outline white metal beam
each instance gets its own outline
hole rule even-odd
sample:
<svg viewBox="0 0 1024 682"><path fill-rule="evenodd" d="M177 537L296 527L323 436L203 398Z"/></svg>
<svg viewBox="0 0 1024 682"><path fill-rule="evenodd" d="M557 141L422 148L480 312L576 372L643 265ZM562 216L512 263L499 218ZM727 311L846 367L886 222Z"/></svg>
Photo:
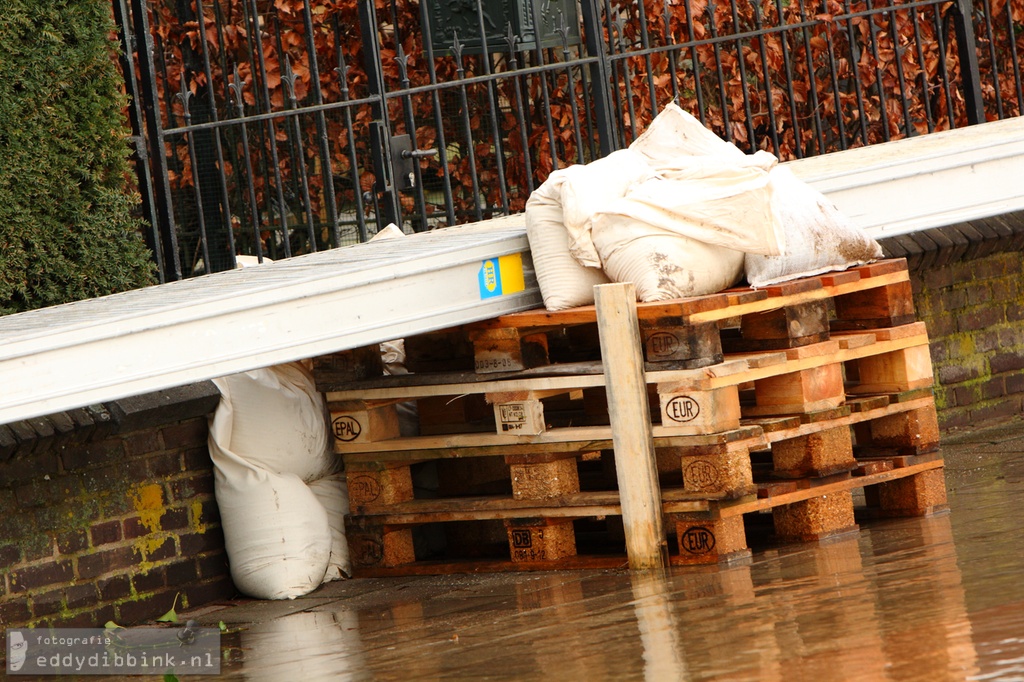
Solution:
<svg viewBox="0 0 1024 682"><path fill-rule="evenodd" d="M827 196L846 216L877 239L1003 214L1024 209L1024 130L1024 118L1015 118L920 136L789 162L792 171Z"/></svg>
<svg viewBox="0 0 1024 682"><path fill-rule="evenodd" d="M317 253L248 269L227 272L0 318L0 424L252 369L399 338L542 305L532 266L522 216L486 227L467 226ZM507 255L506 264L523 261L523 290L499 296L480 287L485 262Z"/></svg>

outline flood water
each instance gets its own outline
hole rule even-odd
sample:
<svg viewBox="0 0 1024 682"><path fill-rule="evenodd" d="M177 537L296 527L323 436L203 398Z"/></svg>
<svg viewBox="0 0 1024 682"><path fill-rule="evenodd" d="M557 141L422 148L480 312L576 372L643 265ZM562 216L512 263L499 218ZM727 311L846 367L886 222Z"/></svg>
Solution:
<svg viewBox="0 0 1024 682"><path fill-rule="evenodd" d="M663 575L608 571L497 574L349 581L330 585L303 599L209 612L204 619L242 628L223 637L231 662L224 665L222 678L240 680L649 680L1024 680L1024 422L954 439L944 446L951 513L920 519L863 521L860 532L817 544L759 549L744 564L700 569L673 569Z"/></svg>

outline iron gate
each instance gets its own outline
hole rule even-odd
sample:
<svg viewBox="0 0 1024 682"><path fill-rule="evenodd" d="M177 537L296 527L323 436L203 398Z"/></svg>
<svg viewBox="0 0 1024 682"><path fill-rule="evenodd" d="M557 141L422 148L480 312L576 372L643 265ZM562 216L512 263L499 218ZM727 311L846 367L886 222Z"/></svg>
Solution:
<svg viewBox="0 0 1024 682"><path fill-rule="evenodd" d="M147 235L165 281L234 267L236 253L277 259L364 240L390 222L414 232L519 212L533 189L555 168L590 161L628 144L666 102L674 100L744 150L767 149L785 160L964 125L992 116L1017 116L1022 106L1016 0L1006 3L1003 12L938 0L372 0L113 0L121 37L143 208L153 229Z"/></svg>

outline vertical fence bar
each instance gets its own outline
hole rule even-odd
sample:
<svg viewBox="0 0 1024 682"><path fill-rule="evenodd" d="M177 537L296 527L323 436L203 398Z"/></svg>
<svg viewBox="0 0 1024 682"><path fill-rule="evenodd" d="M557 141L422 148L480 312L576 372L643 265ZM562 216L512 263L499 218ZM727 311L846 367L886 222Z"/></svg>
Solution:
<svg viewBox="0 0 1024 682"><path fill-rule="evenodd" d="M152 172L156 179L154 184L155 214L158 225L163 263L163 280L170 281L183 279L171 199L171 193L164 137L159 105L159 95L153 59L153 40L150 33L145 0L131 0L131 11L136 39L139 47L144 46L139 52L139 61L140 78L143 85L139 92L149 143Z"/></svg>
<svg viewBox="0 0 1024 682"><path fill-rule="evenodd" d="M610 87L608 53L601 28L600 13L596 0L581 0L580 5L583 20L584 36L587 53L597 58L590 67L593 96L593 108L600 153L602 157L606 156L617 148L615 131L612 125L613 116L608 91Z"/></svg>
<svg viewBox="0 0 1024 682"><path fill-rule="evenodd" d="M452 198L453 194L449 164L446 138L442 124L443 114L438 89L434 88L431 93L434 118L437 123L437 143L440 167L442 172L442 185L446 202L446 217L449 225L455 224L455 216ZM430 82L433 86L438 84L429 14L426 2L420 2L421 33L423 37L426 62ZM508 213L508 205L504 167L504 156L498 129L498 122L492 114L492 129L494 140L496 163L503 209ZM493 99L488 100L493 103Z"/></svg>
<svg viewBox="0 0 1024 682"><path fill-rule="evenodd" d="M378 226L382 227L391 222L400 226L402 222L400 202L393 184L390 157L390 124L385 98L386 90L382 69L382 60L380 46L378 42L378 24L376 14L376 6L374 0L359 0L359 14L363 51L364 63L367 79L366 87L374 100L371 106L373 118L370 129L371 148L374 155L374 162L377 180L374 190L374 201L376 207L379 194L385 195L383 206L383 219L378 212L377 217Z"/></svg>
<svg viewBox="0 0 1024 682"><path fill-rule="evenodd" d="M351 178L356 212L357 230L359 241L364 243L368 238L368 234L364 212L364 198L360 181L360 177L352 115L350 106L345 106L343 110ZM336 14L333 19L333 28L336 56L338 64L334 71L339 81L339 86L342 102L348 102L350 98L350 92L348 82L348 67L345 61L344 52L341 37L341 31Z"/></svg>
<svg viewBox="0 0 1024 682"><path fill-rule="evenodd" d="M461 119L468 157L472 189L474 196L474 216L477 221L482 219L479 201L475 198L480 196L480 189L476 166L476 156L471 124L466 86L460 83L459 88ZM457 79L462 82L465 73L462 61L462 46L459 42L457 32L453 37L455 42L452 48L457 64L456 69ZM442 127L438 118L438 128Z"/></svg>
<svg viewBox="0 0 1024 682"><path fill-rule="evenodd" d="M958 0L950 6L955 30L967 119L971 126L985 121L984 103L980 83L980 72L977 55L976 42L971 12L972 6L970 0Z"/></svg>
<svg viewBox="0 0 1024 682"><path fill-rule="evenodd" d="M154 258L160 283L166 282L157 210L145 132L145 126L137 78L132 57L137 37L132 34L129 12L125 0L116 0L113 4L114 13L122 48L119 57L129 102L128 108L129 120L132 131L133 154L143 214L150 227L143 231L144 239Z"/></svg>
<svg viewBox="0 0 1024 682"><path fill-rule="evenodd" d="M318 110L315 117L322 181L322 190L329 230L329 238L331 246L335 247L339 246L340 240L338 221L338 215L333 176L333 165L331 160L329 140L325 115L322 110ZM309 63L310 79L314 105L323 105L322 89L317 54L313 34L314 30L309 0L303 0L303 18Z"/></svg>
<svg viewBox="0 0 1024 682"><path fill-rule="evenodd" d="M216 152L219 182L221 193L224 239L226 239L227 265L230 270L238 266L235 258L236 252L230 205L230 197L226 174L221 129L218 127L213 130ZM202 49L204 73L206 78L205 90L207 94L208 104L211 119L215 122L219 120L214 91L214 83L212 73L206 29L205 12L202 0L196 0L196 12ZM221 42L221 53L223 53L223 42ZM228 73L224 68L222 74Z"/></svg>
<svg viewBox="0 0 1024 682"><path fill-rule="evenodd" d="M861 52L857 40L856 30L852 20L847 18L846 25L847 40L850 52L849 57L850 71L856 94L858 109L858 120L862 145L869 144L867 114L864 93L864 87L860 72L859 64ZM844 12L849 16L851 9L850 0L843 0Z"/></svg>
<svg viewBox="0 0 1024 682"><path fill-rule="evenodd" d="M297 141L294 158L298 166L301 196L307 225L310 252L316 252L316 239L307 168L305 160L305 150L302 144L303 135L299 118L298 105L295 90L295 85L297 78L291 66L290 58L284 56L282 82L286 85L289 105L294 114L290 116L292 127L292 132Z"/></svg>

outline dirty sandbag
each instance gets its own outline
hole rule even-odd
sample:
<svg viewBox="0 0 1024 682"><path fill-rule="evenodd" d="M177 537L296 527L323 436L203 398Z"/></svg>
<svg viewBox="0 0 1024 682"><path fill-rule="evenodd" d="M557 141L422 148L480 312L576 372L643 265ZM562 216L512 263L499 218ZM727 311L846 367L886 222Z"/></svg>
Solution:
<svg viewBox="0 0 1024 682"><path fill-rule="evenodd" d="M335 483L340 462L332 451L327 424L326 407L307 367L299 361L213 379L222 396L209 425L209 450L214 467L215 491L232 579L240 590L251 597L270 599L294 598L308 593L326 581L340 578L347 569L347 547L344 543L343 513L335 508L345 503L344 493ZM338 500L325 499L333 491Z"/></svg>
<svg viewBox="0 0 1024 682"><path fill-rule="evenodd" d="M309 593L324 582L331 561L332 535L327 511L303 480L292 474L277 474L249 463L216 445L221 434L216 415L211 425L211 457L214 467L215 491L232 579L236 587L247 596L263 599L292 599Z"/></svg>
<svg viewBox="0 0 1024 682"><path fill-rule="evenodd" d="M658 171L676 167L679 157L694 156L718 157L724 159L744 157L744 153L734 145L722 139L703 125L700 121L671 101L659 113L643 133L630 144L629 149L640 153L645 157L649 166Z"/></svg>
<svg viewBox="0 0 1024 682"><path fill-rule="evenodd" d="M612 229L627 223L649 225L659 234L675 233L690 239L743 252L776 255L782 253L785 241L784 228L773 203L769 172L778 163L775 157L762 151L757 154L729 160L715 157L677 157L673 168L667 169L657 176L632 185L623 198L610 202L592 217L594 241L621 243L622 237L598 236L597 231ZM605 254L598 248L601 260L605 261Z"/></svg>
<svg viewBox="0 0 1024 682"><path fill-rule="evenodd" d="M785 254L776 256L747 254L745 258L745 270L749 284L754 287L761 287L802 277L855 267L884 257L880 245L863 230L841 213L837 207L820 192L798 178L786 166L778 166L771 171L770 178L775 208L786 227L787 248Z"/></svg>
<svg viewBox="0 0 1024 682"><path fill-rule="evenodd" d="M556 311L594 303L593 286L611 282L600 268L584 267L571 254L569 244L569 234L563 222L563 210L561 204L561 187L566 175L557 171L531 194L526 204L525 220L532 261L545 307L549 310Z"/></svg>
<svg viewBox="0 0 1024 682"><path fill-rule="evenodd" d="M657 172L657 178L632 186L624 201L609 210L666 230L671 230L700 241L750 253L777 255L785 252L785 226L773 204L768 172L779 162L775 156L763 151L748 155L704 126L700 121L671 101L659 113L647 128L628 148L644 157L648 165Z"/></svg>
<svg viewBox="0 0 1024 682"><path fill-rule="evenodd" d="M743 252L718 245L710 244L616 214L603 214L595 226L595 242L601 251L605 271L614 281L635 283L638 301L658 301L714 293L736 284L742 278L744 257Z"/></svg>
<svg viewBox="0 0 1024 682"><path fill-rule="evenodd" d="M340 473L323 478L308 484L309 488L320 502L327 514L329 528L331 535L330 555L323 582L331 581L352 576L350 556L345 530L344 518L350 511L346 474Z"/></svg>
<svg viewBox="0 0 1024 682"><path fill-rule="evenodd" d="M639 154L628 150L621 150L585 165L577 164L552 172L544 183L531 194L526 206L526 224L533 262L546 308L554 311L594 303L593 286L610 282L601 269L601 262L591 236L591 217L609 202L622 197L632 185L653 175L653 171Z"/></svg>
<svg viewBox="0 0 1024 682"><path fill-rule="evenodd" d="M643 156L629 149L623 149L585 165L576 164L564 170L565 175L560 187L560 197L565 228L569 234L569 249L572 256L582 265L594 268L602 268L602 262L592 239L592 217L617 200L628 195L635 186L655 177L655 172L647 163Z"/></svg>
<svg viewBox="0 0 1024 682"><path fill-rule="evenodd" d="M332 451L326 406L309 369L300 362L292 362L222 377L212 380L223 396L217 412L222 424L222 436L218 443L219 447L229 450L249 463L276 473L291 473L308 483L338 471L341 463Z"/></svg>

